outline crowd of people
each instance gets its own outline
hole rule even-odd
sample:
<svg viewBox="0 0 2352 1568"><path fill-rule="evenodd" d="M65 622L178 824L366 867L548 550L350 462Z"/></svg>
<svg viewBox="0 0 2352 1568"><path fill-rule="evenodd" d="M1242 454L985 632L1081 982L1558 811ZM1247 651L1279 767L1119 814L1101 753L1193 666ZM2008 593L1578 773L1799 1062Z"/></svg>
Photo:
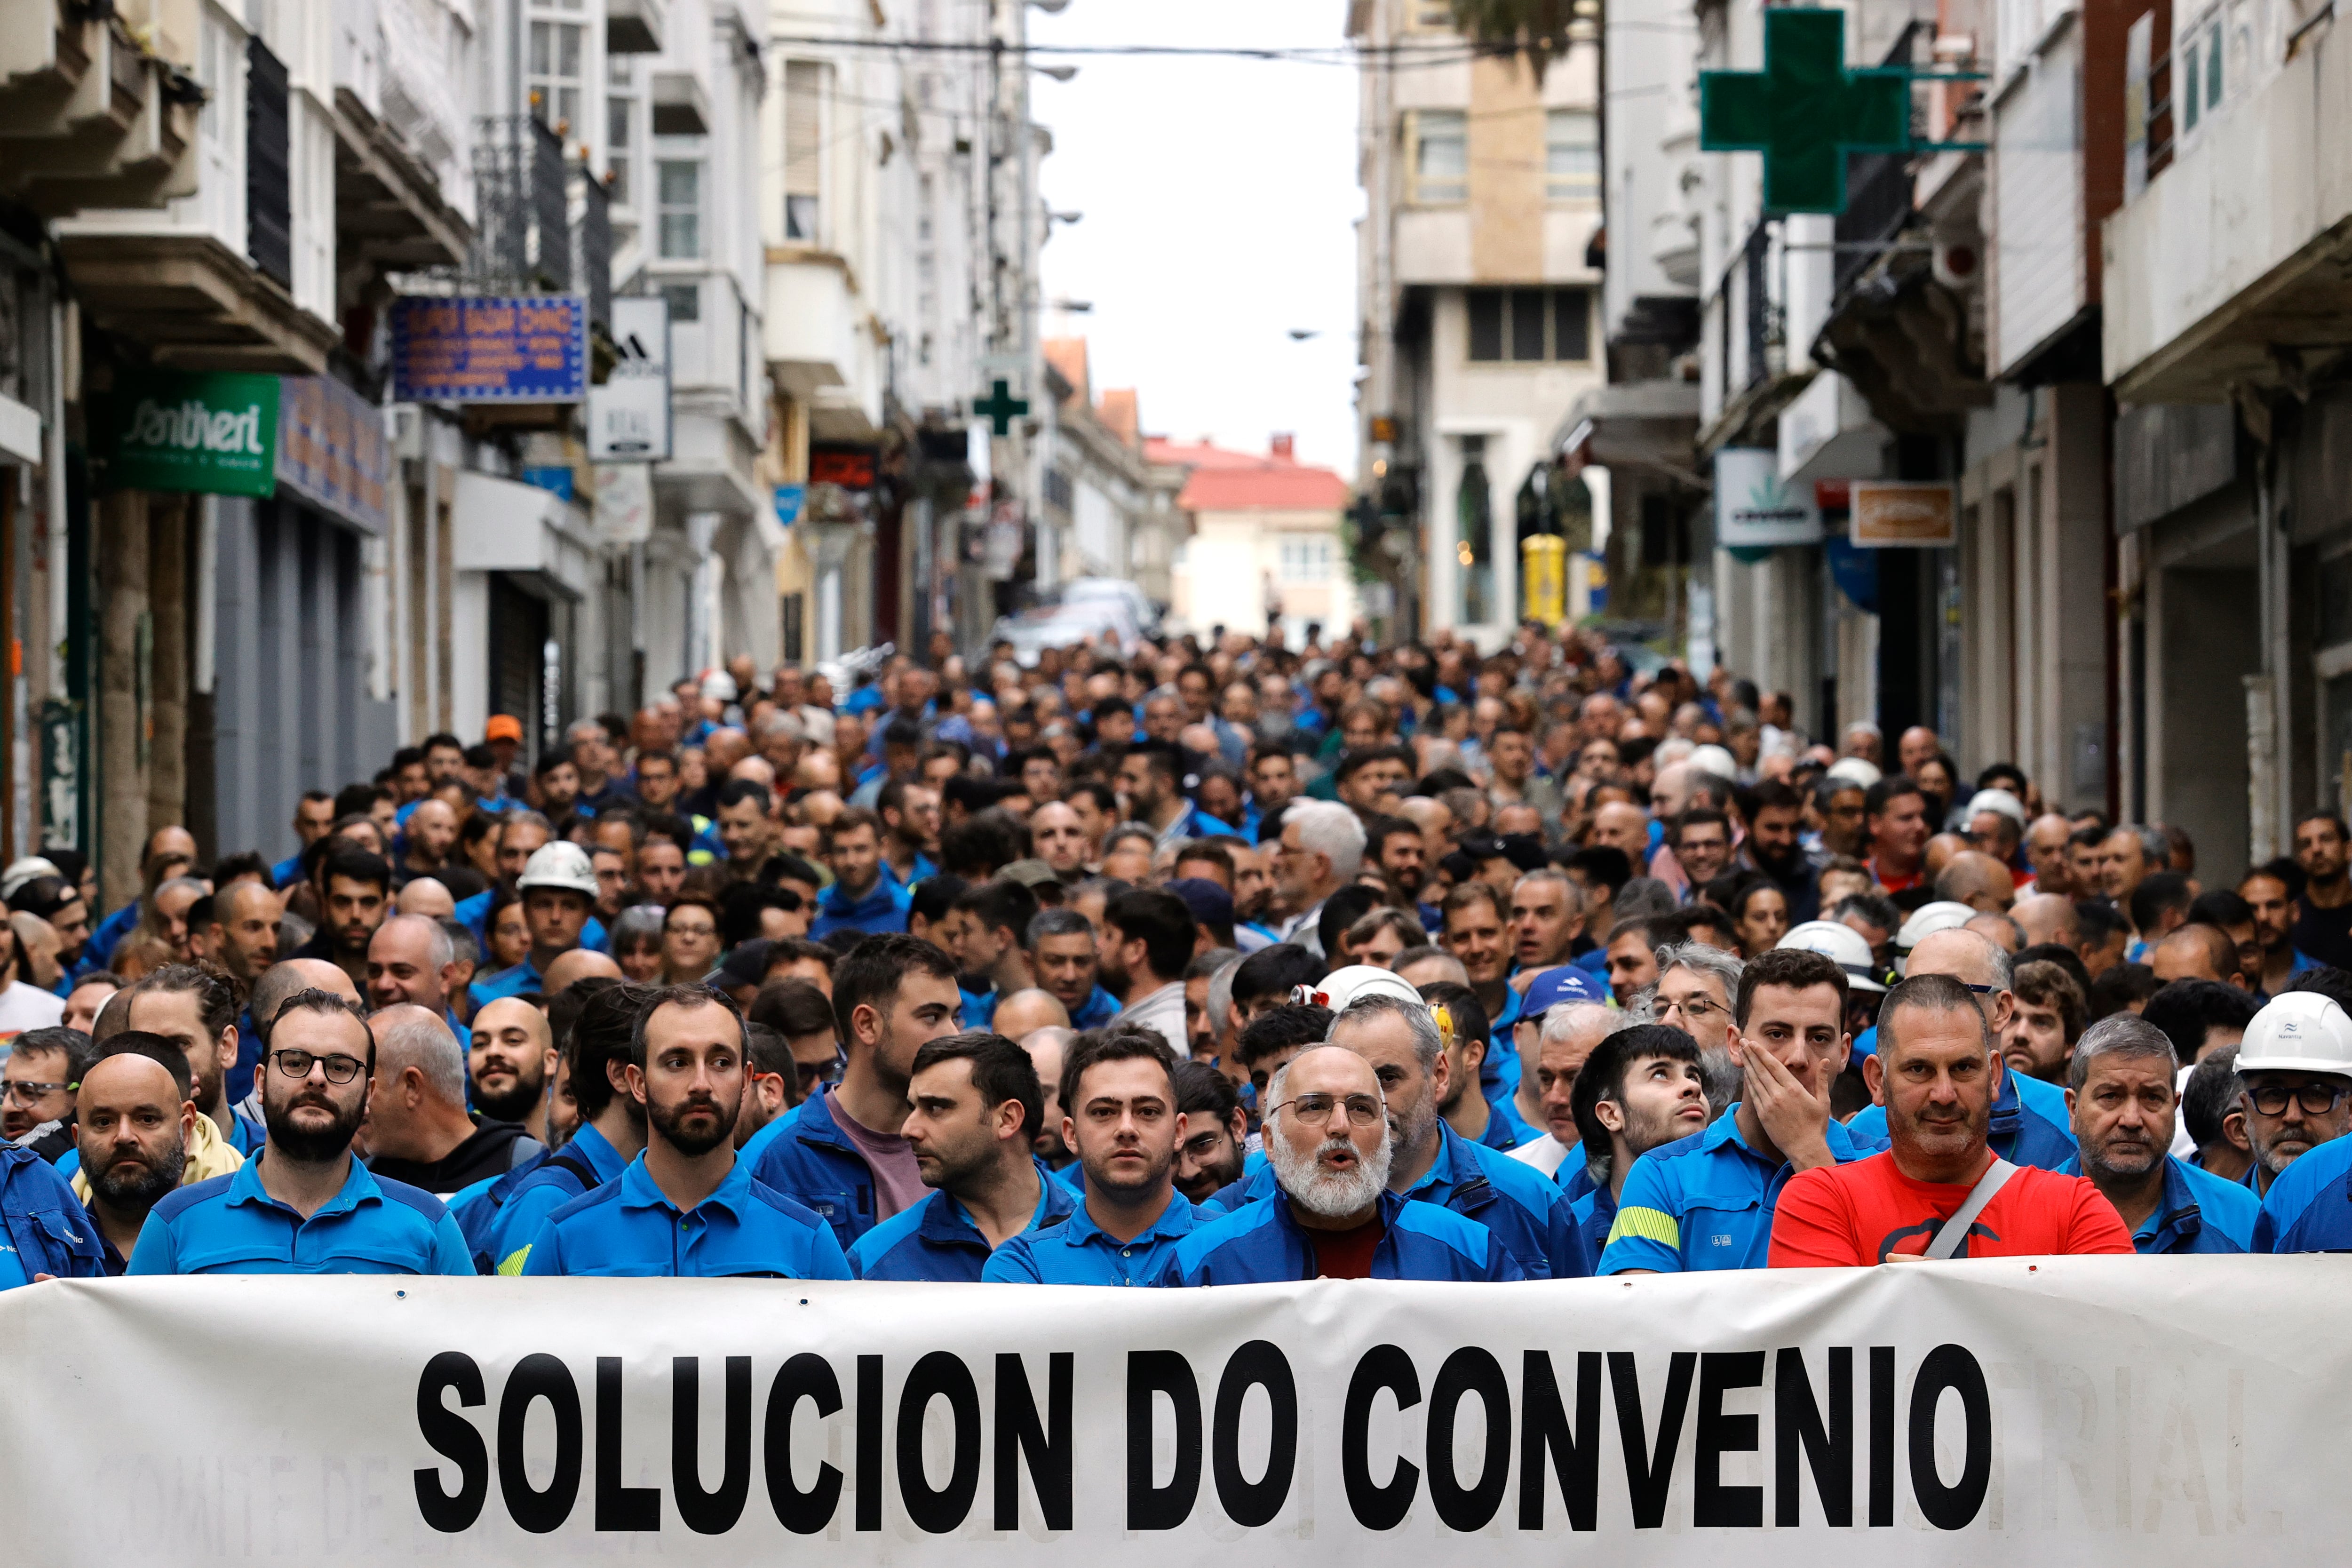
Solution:
<svg viewBox="0 0 2352 1568"><path fill-rule="evenodd" d="M534 755L512 716L398 752L377 777L301 797L293 857L204 853L179 826L143 845L139 897L106 910L84 860L57 850L7 866L0 1019L0 1289L61 1277L232 1272L782 1277L1173 1287L1330 1277L1489 1281L1990 1256L2331 1250L2352 1240L2352 836L2332 813L2296 823L2294 854L2208 887L2186 835L2057 801L2006 763L1966 777L1933 731L1801 733L1789 696L1671 664L1643 671L1589 634L1528 626L1496 653L1448 637L1392 648L1220 635L966 661L940 643L840 692L824 676L732 661L628 714L583 720Z"/></svg>

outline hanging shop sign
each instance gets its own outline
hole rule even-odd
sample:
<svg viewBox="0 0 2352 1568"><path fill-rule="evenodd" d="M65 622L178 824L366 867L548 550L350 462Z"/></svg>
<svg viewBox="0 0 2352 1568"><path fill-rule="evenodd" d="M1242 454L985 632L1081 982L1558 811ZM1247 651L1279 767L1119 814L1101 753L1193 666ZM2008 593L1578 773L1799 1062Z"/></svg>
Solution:
<svg viewBox="0 0 2352 1568"><path fill-rule="evenodd" d="M1717 452L1715 461L1715 496L1717 543L1727 548L1765 548L1815 544L1824 537L1821 512L1811 485L1790 485L1780 478L1778 450L1766 447L1725 447Z"/></svg>
<svg viewBox="0 0 2352 1568"><path fill-rule="evenodd" d="M276 490L281 379L274 375L235 373L157 373L125 376L111 395L94 401L102 428L110 430L108 480L113 488L268 497Z"/></svg>
<svg viewBox="0 0 2352 1568"><path fill-rule="evenodd" d="M390 323L394 401L477 403L553 403L580 401L587 389L586 302L578 296L548 295L516 297L403 297L393 303Z"/></svg>
<svg viewBox="0 0 2352 1568"><path fill-rule="evenodd" d="M664 460L671 457L671 389L668 302L657 296L617 297L612 302L612 331L618 355L604 384L591 387L588 395L588 441L591 462L631 463Z"/></svg>
<svg viewBox="0 0 2352 1568"><path fill-rule="evenodd" d="M1855 480L1851 483L1850 542L1857 548L1889 547L1950 548L1957 542L1954 488L1948 482Z"/></svg>

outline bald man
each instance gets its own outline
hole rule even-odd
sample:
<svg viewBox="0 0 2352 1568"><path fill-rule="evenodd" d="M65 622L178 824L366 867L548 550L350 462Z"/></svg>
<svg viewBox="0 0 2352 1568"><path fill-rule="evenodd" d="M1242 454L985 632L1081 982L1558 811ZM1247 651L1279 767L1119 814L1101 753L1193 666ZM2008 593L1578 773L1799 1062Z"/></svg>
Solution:
<svg viewBox="0 0 2352 1568"><path fill-rule="evenodd" d="M1076 1033L1065 1026L1047 1026L1024 1036L1013 1037L1027 1051L1037 1072L1043 1094L1043 1108L1039 1128L1032 1142L1033 1151L1056 1171L1072 1165L1075 1157L1061 1131L1063 1120L1059 1092L1066 1052Z"/></svg>
<svg viewBox="0 0 2352 1568"><path fill-rule="evenodd" d="M398 913L440 920L454 918L455 900L446 886L432 877L419 877L409 881L395 897L394 905Z"/></svg>
<svg viewBox="0 0 2352 1568"><path fill-rule="evenodd" d="M285 908L279 896L255 880L240 879L220 891L211 901L212 914L208 928L200 935L192 928L190 935L192 955L215 961L248 987L278 960L278 931Z"/></svg>
<svg viewBox="0 0 2352 1568"><path fill-rule="evenodd" d="M608 955L576 947L560 955L548 965L543 977L541 991L542 998L551 998L580 980L594 976L603 976L619 979L625 978L616 962Z"/></svg>
<svg viewBox="0 0 2352 1568"><path fill-rule="evenodd" d="M1965 903L1980 913L2006 914L2014 900L2014 881L2007 867L1996 858L1970 848L1956 852L1935 878L1935 891L1937 899Z"/></svg>
<svg viewBox="0 0 2352 1568"><path fill-rule="evenodd" d="M1018 1042L1045 1028L1068 1028L1070 1021L1066 1007L1051 992L1034 987L1013 992L998 1003L990 1026L993 1031Z"/></svg>
<svg viewBox="0 0 2352 1568"><path fill-rule="evenodd" d="M467 1054L443 1016L426 1008L401 1003L373 1014L368 1024L375 1041L375 1061L363 1130L372 1173L421 1188L445 1199L476 1182L505 1173L540 1152L542 1145L515 1122L482 1119L467 1110Z"/></svg>
<svg viewBox="0 0 2352 1568"><path fill-rule="evenodd" d="M2080 921L2071 899L2042 891L2018 900L2009 911L2024 933L2028 946L2056 942L2072 950L2079 947L2082 937Z"/></svg>
<svg viewBox="0 0 2352 1568"><path fill-rule="evenodd" d="M121 1275L149 1213L156 1203L184 1184L236 1170L244 1159L222 1139L208 1140L213 1157L199 1173L188 1152L200 1137L202 1118L190 1097L192 1085L184 1053L155 1036L118 1036L108 1048L115 1052L95 1061L82 1075L76 1100L76 1146L80 1159L72 1182L103 1242L107 1274Z"/></svg>
<svg viewBox="0 0 2352 1568"><path fill-rule="evenodd" d="M520 998L501 998L483 1006L470 1024L467 1064L474 1105L488 1118L521 1124L529 1136L547 1142L548 1080L553 1070L556 1052L551 1026L544 1012Z"/></svg>
<svg viewBox="0 0 2352 1568"><path fill-rule="evenodd" d="M450 1005L460 971L451 938L436 921L417 915L397 915L386 920L371 939L367 952L369 1003L379 1009L406 1004L424 1007L445 1016L454 1033L464 1028Z"/></svg>
<svg viewBox="0 0 2352 1568"><path fill-rule="evenodd" d="M1647 860L1649 816L1638 807L1623 801L1612 801L1600 807L1593 816L1587 838L1587 847L1612 847L1626 854L1637 876Z"/></svg>
<svg viewBox="0 0 2352 1568"><path fill-rule="evenodd" d="M2185 979L2210 980L2249 990L2242 967L2236 942L2218 927L2201 923L2188 923L2178 928L2160 940L2150 952L2148 963L2159 984Z"/></svg>

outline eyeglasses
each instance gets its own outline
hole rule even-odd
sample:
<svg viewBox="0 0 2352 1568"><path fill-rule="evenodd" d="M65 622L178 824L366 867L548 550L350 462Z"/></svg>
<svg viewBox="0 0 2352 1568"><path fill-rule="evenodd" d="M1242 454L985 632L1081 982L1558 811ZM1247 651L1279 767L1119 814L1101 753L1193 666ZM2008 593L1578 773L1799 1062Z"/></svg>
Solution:
<svg viewBox="0 0 2352 1568"><path fill-rule="evenodd" d="M839 1082L844 1073L845 1063L843 1054L838 1051L831 1061L821 1063L796 1063L799 1082L803 1098L819 1084L831 1084Z"/></svg>
<svg viewBox="0 0 2352 1568"><path fill-rule="evenodd" d="M1289 1108L1297 1119L1307 1123L1328 1122L1336 1111L1344 1109L1348 1121L1356 1127L1370 1127L1382 1120L1386 1111L1383 1103L1373 1096L1359 1094L1340 1098L1326 1093L1306 1093L1273 1108L1276 1111Z"/></svg>
<svg viewBox="0 0 2352 1568"><path fill-rule="evenodd" d="M0 1098L13 1099L20 1103L28 1105L47 1095L64 1091L74 1086L67 1083L22 1080L12 1080L0 1085Z"/></svg>
<svg viewBox="0 0 2352 1568"><path fill-rule="evenodd" d="M289 1048L273 1052L273 1058L281 1073L290 1079L307 1079L314 1067L320 1068L331 1084L346 1085L356 1079L365 1069L365 1063L359 1058L341 1054L321 1056L303 1050Z"/></svg>
<svg viewBox="0 0 2352 1568"><path fill-rule="evenodd" d="M667 927L668 933L687 936L690 938L704 939L714 937L717 933L715 926L709 924L689 924L673 921Z"/></svg>
<svg viewBox="0 0 2352 1568"><path fill-rule="evenodd" d="M2330 1113L2352 1092L2352 1086L2314 1082L2292 1088L2274 1084L2249 1088L2244 1091L2256 1111L2266 1116L2276 1116L2284 1113L2290 1100L2294 1100L2306 1116L2319 1116Z"/></svg>
<svg viewBox="0 0 2352 1568"><path fill-rule="evenodd" d="M1727 1013L1730 1010L1723 1005L1700 995L1694 995L1685 998L1659 997L1658 1011L1675 1010L1693 1019L1705 1019L1717 1013Z"/></svg>

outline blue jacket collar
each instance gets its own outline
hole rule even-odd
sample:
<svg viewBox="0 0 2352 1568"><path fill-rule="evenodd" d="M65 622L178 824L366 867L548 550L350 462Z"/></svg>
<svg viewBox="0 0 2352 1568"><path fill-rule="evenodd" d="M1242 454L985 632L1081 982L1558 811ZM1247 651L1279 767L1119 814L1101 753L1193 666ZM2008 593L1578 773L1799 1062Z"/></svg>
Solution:
<svg viewBox="0 0 2352 1568"><path fill-rule="evenodd" d="M2165 1155L2162 1194L2157 1209L2132 1236L2136 1249L2160 1254L2171 1252L2181 1243L2194 1239L2203 1229L2201 1210L2179 1158ZM2057 1168L2055 1173L2076 1176L2084 1175L2079 1153Z"/></svg>
<svg viewBox="0 0 2352 1568"><path fill-rule="evenodd" d="M908 897L907 889L887 872L887 863L884 874L879 876L867 894L853 902L838 882L828 888L820 895L819 906L822 912L840 918L855 920L886 914L900 908Z"/></svg>
<svg viewBox="0 0 2352 1568"><path fill-rule="evenodd" d="M366 1166L355 1156L351 1159L346 1180L339 1193L320 1206L311 1217L317 1219L351 1212L364 1205L383 1202L382 1188ZM294 1212L269 1195L260 1181L260 1168L268 1151L258 1151L232 1175L226 1202L232 1206L247 1204Z"/></svg>
<svg viewBox="0 0 2352 1568"><path fill-rule="evenodd" d="M943 1191L936 1191L926 1200L918 1230L922 1240L929 1245L973 1247L989 1251L988 1243L961 1204ZM1054 1178L1051 1169L1033 1155L1033 1163L1041 1188L1039 1201L1025 1229L1032 1232L1068 1218L1078 1206L1079 1195Z"/></svg>
<svg viewBox="0 0 2352 1568"><path fill-rule="evenodd" d="M1116 1245L1136 1246L1157 1239L1188 1235L1195 1226L1193 1205L1171 1186L1167 1205L1154 1221L1129 1243ZM1091 1217L1084 1202L1074 1201L1066 1223L1070 1241L1083 1246L1100 1241L1105 1245L1114 1245Z"/></svg>
<svg viewBox="0 0 2352 1568"><path fill-rule="evenodd" d="M803 1142L855 1154L856 1151L830 1112L830 1100L835 1090L829 1084L818 1096L803 1102L794 1114L793 1136Z"/></svg>
<svg viewBox="0 0 2352 1568"><path fill-rule="evenodd" d="M684 1213L660 1189L649 1173L643 1152L630 1162L621 1174L619 1201L623 1207L643 1209L658 1208L674 1215ZM733 1218L740 1218L752 1178L750 1164L738 1158L718 1187L698 1204L693 1213L715 1206Z"/></svg>

